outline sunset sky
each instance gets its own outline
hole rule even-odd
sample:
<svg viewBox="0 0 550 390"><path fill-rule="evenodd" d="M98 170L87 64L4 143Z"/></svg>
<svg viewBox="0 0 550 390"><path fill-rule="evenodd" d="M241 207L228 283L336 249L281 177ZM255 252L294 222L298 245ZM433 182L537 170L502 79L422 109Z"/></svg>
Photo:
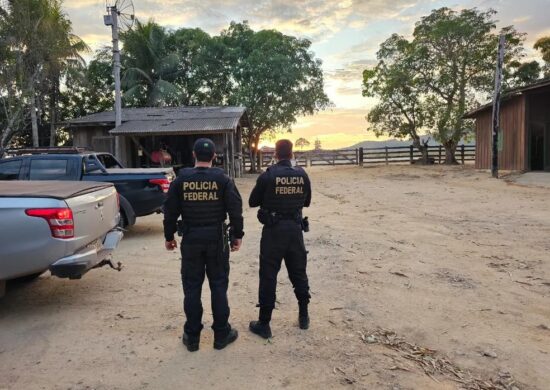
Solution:
<svg viewBox="0 0 550 390"><path fill-rule="evenodd" d="M539 36L550 35L550 0L466 0L461 2L438 0L350 0L339 1L299 0L134 0L136 16L141 19L153 19L160 24L170 28L197 27L216 35L232 21L248 20L253 29L273 28L289 34L310 39L313 43L312 49L323 62L326 91L335 107L312 117L300 118L290 138L304 137L313 142L318 137L325 148L346 147L366 139L376 139L373 135L366 132L367 125L365 116L374 101L361 97L362 70L375 62L375 54L380 43L395 32L408 36L412 33L414 23L433 9L445 6L457 9L475 7L483 10L494 7L498 12L499 26L514 24L519 31L528 33L526 44L528 56L538 58L532 48L534 42ZM65 0L64 7L72 21L75 32L94 49L110 43L110 30L103 25L102 15L105 11L105 0Z"/></svg>

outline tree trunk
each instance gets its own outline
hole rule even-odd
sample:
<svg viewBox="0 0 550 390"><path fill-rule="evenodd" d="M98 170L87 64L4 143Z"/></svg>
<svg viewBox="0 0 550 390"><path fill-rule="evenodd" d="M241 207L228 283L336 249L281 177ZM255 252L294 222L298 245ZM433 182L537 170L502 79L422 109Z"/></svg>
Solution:
<svg viewBox="0 0 550 390"><path fill-rule="evenodd" d="M50 96L50 139L49 146L52 147L56 146L56 128L55 123L57 119L57 99L58 85L56 81L54 81L55 85L53 86L53 90Z"/></svg>
<svg viewBox="0 0 550 390"><path fill-rule="evenodd" d="M254 173L261 172L261 162L258 162L257 159L259 147L259 142L261 133L251 137L251 143L249 143L249 149L251 162L250 173Z"/></svg>
<svg viewBox="0 0 550 390"><path fill-rule="evenodd" d="M31 88L30 111L31 120L32 134L33 147L39 147L38 121L37 117L36 96L34 89L35 88Z"/></svg>
<svg viewBox="0 0 550 390"><path fill-rule="evenodd" d="M413 138L413 145L422 155L420 162L423 166L428 164L428 144L429 140L423 143L421 142L420 138Z"/></svg>
<svg viewBox="0 0 550 390"><path fill-rule="evenodd" d="M5 152L5 150L12 137L14 133L13 128L15 124L19 119L19 118L22 113L21 107L17 109L17 110L8 121L7 125L4 129L0 134L1 135L0 140L0 158L2 158Z"/></svg>
<svg viewBox="0 0 550 390"><path fill-rule="evenodd" d="M428 151L429 139L425 141L422 141L420 137L415 132L411 135L413 142L413 146L417 149L418 149L422 156L420 162L423 166L428 164Z"/></svg>
<svg viewBox="0 0 550 390"><path fill-rule="evenodd" d="M445 149L445 164L450 165L454 165L458 164L456 158L455 159L455 154L457 146L457 143L453 141L448 141L444 143L443 144L443 145Z"/></svg>

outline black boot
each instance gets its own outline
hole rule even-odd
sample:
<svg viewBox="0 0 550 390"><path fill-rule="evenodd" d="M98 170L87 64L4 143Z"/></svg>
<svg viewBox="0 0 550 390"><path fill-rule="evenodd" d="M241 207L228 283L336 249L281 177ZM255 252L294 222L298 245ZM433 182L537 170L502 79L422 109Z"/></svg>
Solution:
<svg viewBox="0 0 550 390"><path fill-rule="evenodd" d="M267 339L272 338L272 334L269 322L257 321L251 321L249 325L249 328L251 332L265 339Z"/></svg>
<svg viewBox="0 0 550 390"><path fill-rule="evenodd" d="M200 336L191 336L184 332L182 336L182 343L187 347L188 351L193 352L198 351L199 349Z"/></svg>
<svg viewBox="0 0 550 390"><path fill-rule="evenodd" d="M230 329L230 330L225 337L221 338L215 338L213 347L218 350L224 349L227 346L237 340L238 336L238 331L234 329Z"/></svg>
<svg viewBox="0 0 550 390"><path fill-rule="evenodd" d="M309 327L310 321L308 311L308 303L306 302L299 302L299 325L300 329L307 330Z"/></svg>

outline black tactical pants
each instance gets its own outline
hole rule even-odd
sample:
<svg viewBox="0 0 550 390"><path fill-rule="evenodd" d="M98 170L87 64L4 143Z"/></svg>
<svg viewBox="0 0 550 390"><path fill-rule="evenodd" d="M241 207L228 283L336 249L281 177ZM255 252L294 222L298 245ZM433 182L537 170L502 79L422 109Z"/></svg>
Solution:
<svg viewBox="0 0 550 390"><path fill-rule="evenodd" d="M211 304L214 321L212 327L216 338L224 338L231 328L228 322L230 311L227 295L229 272L229 248L225 247L219 230L215 233L199 229L186 232L181 247L182 260L181 269L182 282L184 293L184 310L186 317L184 332L191 336L199 336L203 328L202 321L203 309L201 299L202 286L206 275L208 278L211 294Z"/></svg>
<svg viewBox="0 0 550 390"><path fill-rule="evenodd" d="M290 280L293 286L296 297L300 303L308 303L310 298L308 279L306 272L307 256L301 225L293 220L283 220L272 226L264 226L262 234L260 249L260 279L259 292L260 320L268 322L271 318L271 312L275 306L276 298L277 275L281 267L282 260L284 259Z"/></svg>

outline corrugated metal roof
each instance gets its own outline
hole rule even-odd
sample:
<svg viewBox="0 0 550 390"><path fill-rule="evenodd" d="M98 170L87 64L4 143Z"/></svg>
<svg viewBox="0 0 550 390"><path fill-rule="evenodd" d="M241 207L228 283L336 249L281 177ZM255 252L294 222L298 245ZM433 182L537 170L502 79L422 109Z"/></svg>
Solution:
<svg viewBox="0 0 550 390"><path fill-rule="evenodd" d="M236 118L207 118L197 119L175 120L148 120L136 121L132 120L125 122L120 126L110 131L110 134L117 135L132 135L179 134L187 132L190 133L200 133L231 132L235 130L239 123L240 117Z"/></svg>
<svg viewBox="0 0 550 390"><path fill-rule="evenodd" d="M241 118L246 112L246 107L226 107L222 106L212 107L191 107L182 106L178 107L168 107L122 108L122 122L130 121L165 120L213 119L228 118ZM68 121L69 127L78 127L81 125L98 125L111 123L115 123L115 115L113 111L106 111L89 115L83 117Z"/></svg>
<svg viewBox="0 0 550 390"><path fill-rule="evenodd" d="M543 79L529 85L512 89L504 92L501 98L502 102L509 100L526 92L535 90L545 88L550 86L550 79ZM470 119L474 118L477 114L489 109L493 107L493 103L491 102L483 105L478 108L471 111L465 114L464 118Z"/></svg>

